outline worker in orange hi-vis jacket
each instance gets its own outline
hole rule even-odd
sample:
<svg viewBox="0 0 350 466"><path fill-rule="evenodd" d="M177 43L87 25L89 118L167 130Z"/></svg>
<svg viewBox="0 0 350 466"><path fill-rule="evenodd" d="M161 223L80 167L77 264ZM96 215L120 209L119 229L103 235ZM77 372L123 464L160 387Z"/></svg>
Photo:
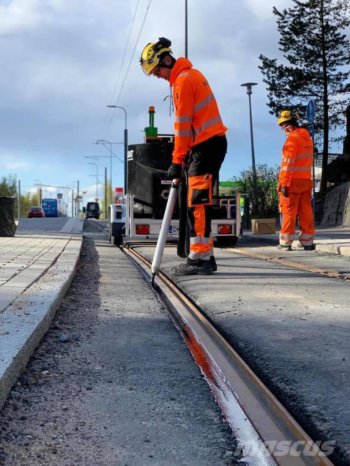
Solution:
<svg viewBox="0 0 350 466"><path fill-rule="evenodd" d="M315 230L312 206L312 194L313 182L312 177L313 155L313 142L307 129L298 126L298 115L288 110L283 110L278 117L278 125L282 128L285 133L287 138L282 151L282 160L279 175L278 192L282 218L282 223L279 236L279 247L290 251L295 235L297 216L299 219L299 224L300 228L299 241L304 250L313 250Z"/></svg>
<svg viewBox="0 0 350 466"><path fill-rule="evenodd" d="M228 129L223 125L216 100L206 78L198 70L194 69L191 62L186 58L181 57L176 59L172 56L171 43L167 38L159 38L158 42L146 44L141 54L140 63L143 70L147 75L152 75L169 81L172 88L172 93L175 110L174 128L175 132L174 150L172 156L172 163L168 170L169 178L176 179L181 177L184 168L188 178L187 214L190 238L189 254L185 264L180 264L175 270L176 275L208 275L216 271L217 267L213 252L213 240L211 234L211 213L213 201L213 187L218 178L219 171L227 150L227 142L225 134Z"/></svg>

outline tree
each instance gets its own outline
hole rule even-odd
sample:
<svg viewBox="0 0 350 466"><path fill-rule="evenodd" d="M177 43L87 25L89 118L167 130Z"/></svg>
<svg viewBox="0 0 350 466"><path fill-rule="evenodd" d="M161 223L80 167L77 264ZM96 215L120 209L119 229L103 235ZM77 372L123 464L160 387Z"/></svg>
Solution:
<svg viewBox="0 0 350 466"><path fill-rule="evenodd" d="M17 194L16 182L16 178L11 176L7 177L2 177L0 183L0 195L3 196L16 196Z"/></svg>
<svg viewBox="0 0 350 466"><path fill-rule="evenodd" d="M23 217L27 217L27 212L32 206L40 204L39 199L39 194L26 193L20 195L19 202L20 211L18 216L18 204L16 201L16 216ZM11 176L6 177L2 177L0 181L0 196L11 196L18 197L17 181L15 176Z"/></svg>
<svg viewBox="0 0 350 466"><path fill-rule="evenodd" d="M252 169L248 169L241 172L240 178L234 177L233 180L237 183L238 191L243 194L246 194L249 200L251 215L254 218L271 218L279 216L278 207L277 182L279 169L278 167L271 168L264 164L256 165L256 183Z"/></svg>
<svg viewBox="0 0 350 466"><path fill-rule="evenodd" d="M25 217L27 216L27 212L30 208L30 207L39 205L39 198L38 194L27 193L20 196L20 217Z"/></svg>
<svg viewBox="0 0 350 466"><path fill-rule="evenodd" d="M278 30L280 34L279 45L286 63L278 63L276 59L271 59L263 55L259 57L261 64L260 69L264 77L264 81L267 85L270 113L277 115L280 110L287 108L298 111L299 115L305 118L305 108L309 99L314 99L316 106L315 137L322 150L322 176L320 190L325 191L327 183L326 174L330 141L329 132L345 124L344 111L350 101L349 95L350 89L350 68L349 64L350 48L350 43L344 32L350 25L349 0L292 0L294 6L280 11L274 6L273 11L277 18Z"/></svg>

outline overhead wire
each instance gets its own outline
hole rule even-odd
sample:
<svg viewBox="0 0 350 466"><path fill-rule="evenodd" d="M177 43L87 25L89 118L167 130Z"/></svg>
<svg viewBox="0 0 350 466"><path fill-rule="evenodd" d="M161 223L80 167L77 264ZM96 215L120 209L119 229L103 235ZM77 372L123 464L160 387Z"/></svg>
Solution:
<svg viewBox="0 0 350 466"><path fill-rule="evenodd" d="M129 29L129 31L126 43L124 49L120 67L119 70L118 76L114 88L112 96L112 101L114 100L114 96L115 96L120 79L122 70L124 65L126 54L130 40L132 31L135 21L136 16L139 6L139 4L140 0L137 0L137 3L135 9Z"/></svg>
<svg viewBox="0 0 350 466"><path fill-rule="evenodd" d="M145 23L152 1L153 0L148 0L148 4L137 37L130 59L128 66L125 73L124 78L121 85L118 96L115 102L115 106L119 103L122 92L133 61L138 43ZM137 3L129 32L129 36L128 37L126 46L124 50L120 72L121 73L124 62L127 47L129 43L130 38L136 15L139 5L139 0L137 2ZM112 114L107 125L106 134L108 134L113 118ZM113 92L113 96L115 95L118 83L119 83L119 79L120 73L118 79Z"/></svg>
<svg viewBox="0 0 350 466"><path fill-rule="evenodd" d="M153 0L149 0L147 8L138 34L134 48L130 59L128 67L126 71L125 75L120 91L118 95L117 101L118 103L122 92L132 63L141 34L147 17L152 1Z"/></svg>

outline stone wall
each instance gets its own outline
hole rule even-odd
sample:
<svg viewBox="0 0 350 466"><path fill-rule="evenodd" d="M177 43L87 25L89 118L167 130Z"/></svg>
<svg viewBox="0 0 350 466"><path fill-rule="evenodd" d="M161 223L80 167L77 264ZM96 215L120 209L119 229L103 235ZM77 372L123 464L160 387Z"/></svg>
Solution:
<svg viewBox="0 0 350 466"><path fill-rule="evenodd" d="M350 182L346 182L341 184L337 186L328 193L325 200L323 217L322 220L321 225L326 226L350 226Z"/></svg>

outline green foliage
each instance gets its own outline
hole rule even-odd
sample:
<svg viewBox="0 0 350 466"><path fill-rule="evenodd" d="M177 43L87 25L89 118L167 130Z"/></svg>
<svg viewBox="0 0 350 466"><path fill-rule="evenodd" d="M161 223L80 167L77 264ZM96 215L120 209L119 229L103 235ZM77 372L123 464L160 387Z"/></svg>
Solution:
<svg viewBox="0 0 350 466"><path fill-rule="evenodd" d="M267 85L270 113L277 115L279 111L285 108L297 110L301 118L306 118L306 107L308 100L313 99L316 105L315 136L317 142L323 142L323 178L321 182L321 190L325 190L326 184L325 174L328 161L329 143L330 139L329 134L331 130L343 126L345 122L344 113L345 109L350 103L350 69L349 65L350 43L345 33L350 24L349 0L292 0L293 6L280 12L275 6L273 12L277 18L277 24L280 35L279 45L284 57L284 63L278 63L277 59L273 59L260 55L261 66L259 67L264 77L264 81Z"/></svg>
<svg viewBox="0 0 350 466"><path fill-rule="evenodd" d="M20 217L25 217L27 216L27 212L30 208L30 207L39 205L39 198L38 194L33 194L27 193L25 194L20 196Z"/></svg>
<svg viewBox="0 0 350 466"><path fill-rule="evenodd" d="M17 194L17 190L16 186L17 182L15 177L10 176L8 177L2 177L1 181L0 182L0 195L3 196L16 196Z"/></svg>
<svg viewBox="0 0 350 466"><path fill-rule="evenodd" d="M249 169L242 171L240 178L234 177L233 180L237 183L237 187L239 192L248 196L250 205L251 215L252 218L273 218L278 216L278 206L277 183L279 168L275 167L271 168L266 165L256 165L256 183L254 183L253 170Z"/></svg>
<svg viewBox="0 0 350 466"><path fill-rule="evenodd" d="M18 193L17 182L16 177L12 176L2 177L0 184L0 196L14 196L18 199ZM27 193L20 196L19 203L20 209L20 213L19 217L26 217L28 212L29 208L36 205L40 205L39 198L39 194L37 193L35 194ZM17 211L18 209L18 203L16 200L16 218L18 215Z"/></svg>

